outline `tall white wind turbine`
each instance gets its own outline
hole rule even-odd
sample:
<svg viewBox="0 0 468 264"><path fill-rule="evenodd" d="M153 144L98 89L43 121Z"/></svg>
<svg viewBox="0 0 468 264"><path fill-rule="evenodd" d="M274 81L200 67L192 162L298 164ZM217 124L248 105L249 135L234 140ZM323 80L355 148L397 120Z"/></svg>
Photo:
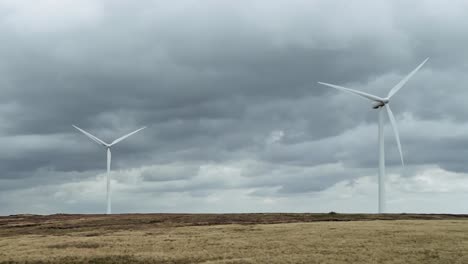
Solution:
<svg viewBox="0 0 468 264"><path fill-rule="evenodd" d="M111 215L111 199L110 182L110 178L111 156L111 147L117 143L134 134L146 128L147 127L143 127L130 133L119 138L115 140L111 143L107 143L82 129L74 125L72 125L72 126L97 143L107 148L107 202L107 209L106 213Z"/></svg>
<svg viewBox="0 0 468 264"><path fill-rule="evenodd" d="M390 100L422 66L426 63L429 58L427 58L418 66L389 91L387 97L383 98L359 91L328 83L318 82L320 84L357 95L365 98L373 102L373 108L379 111L378 135L379 145L379 157L378 192L379 195L378 200L378 212L383 213L386 211L385 206L385 163L384 140L384 127L383 120L384 116L383 109L386 109L396 140L402 164L404 167L404 163L398 130L395 119L389 104Z"/></svg>

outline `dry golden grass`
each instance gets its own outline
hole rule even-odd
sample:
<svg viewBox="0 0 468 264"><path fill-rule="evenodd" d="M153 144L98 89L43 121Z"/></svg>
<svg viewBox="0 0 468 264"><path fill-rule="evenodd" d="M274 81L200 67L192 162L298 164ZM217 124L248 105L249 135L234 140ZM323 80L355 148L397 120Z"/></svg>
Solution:
<svg viewBox="0 0 468 264"><path fill-rule="evenodd" d="M261 224L173 225L170 220L163 224L143 224L136 226L128 224L129 216L121 216L129 228L113 228L103 225L94 225L99 217L78 217L54 223L49 219L39 224L26 218L0 226L0 263L392 263L438 263L468 263L468 221L464 219L440 220L397 220L302 222L271 224ZM117 218L112 218L114 225L118 223ZM25 228L29 232L19 232Z"/></svg>

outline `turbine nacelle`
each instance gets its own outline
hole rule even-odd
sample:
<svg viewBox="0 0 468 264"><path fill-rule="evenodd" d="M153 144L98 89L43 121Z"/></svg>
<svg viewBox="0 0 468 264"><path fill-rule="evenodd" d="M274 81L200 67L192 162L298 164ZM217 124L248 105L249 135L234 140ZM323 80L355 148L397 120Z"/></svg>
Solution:
<svg viewBox="0 0 468 264"><path fill-rule="evenodd" d="M373 103L373 104L372 108L374 109L378 109L386 105L384 104L386 103L380 102L377 102Z"/></svg>
<svg viewBox="0 0 468 264"><path fill-rule="evenodd" d="M383 99L379 101L377 101L373 103L373 107L371 108L375 109L378 109L385 106L385 105L389 103L389 99L385 98L387 99Z"/></svg>

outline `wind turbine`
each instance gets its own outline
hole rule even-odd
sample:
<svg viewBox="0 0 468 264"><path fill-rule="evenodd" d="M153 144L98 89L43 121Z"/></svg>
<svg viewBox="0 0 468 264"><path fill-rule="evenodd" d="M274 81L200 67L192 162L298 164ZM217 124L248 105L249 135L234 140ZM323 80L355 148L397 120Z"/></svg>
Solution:
<svg viewBox="0 0 468 264"><path fill-rule="evenodd" d="M427 58L418 66L389 91L387 97L383 98L359 91L328 83L318 82L320 84L357 95L365 98L373 102L373 109L377 109L379 112L378 133L379 147L379 163L378 186L378 213L385 213L385 163L384 140L384 126L383 122L384 116L383 109L386 109L389 119L391 123L396 140L401 160L402 166L404 166L404 162L403 157L398 130L395 119L389 104L390 100L422 66L426 63L429 58Z"/></svg>
<svg viewBox="0 0 468 264"><path fill-rule="evenodd" d="M146 128L147 127L143 127L130 133L123 136L115 140L111 143L107 143L82 129L74 125L71 125L75 128L84 134L97 143L107 148L107 209L106 213L111 215L111 201L110 182L110 178L111 156L111 147L117 143L134 134Z"/></svg>

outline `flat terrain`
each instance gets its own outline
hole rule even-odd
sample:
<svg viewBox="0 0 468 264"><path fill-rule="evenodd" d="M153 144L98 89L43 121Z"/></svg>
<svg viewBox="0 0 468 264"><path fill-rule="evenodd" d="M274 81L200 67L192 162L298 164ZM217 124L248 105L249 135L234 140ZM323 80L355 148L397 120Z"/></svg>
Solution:
<svg viewBox="0 0 468 264"><path fill-rule="evenodd" d="M411 263L468 263L468 215L414 215L410 214L392 215L333 214L127 214L125 215L52 215L48 216L22 215L0 217L0 263Z"/></svg>

